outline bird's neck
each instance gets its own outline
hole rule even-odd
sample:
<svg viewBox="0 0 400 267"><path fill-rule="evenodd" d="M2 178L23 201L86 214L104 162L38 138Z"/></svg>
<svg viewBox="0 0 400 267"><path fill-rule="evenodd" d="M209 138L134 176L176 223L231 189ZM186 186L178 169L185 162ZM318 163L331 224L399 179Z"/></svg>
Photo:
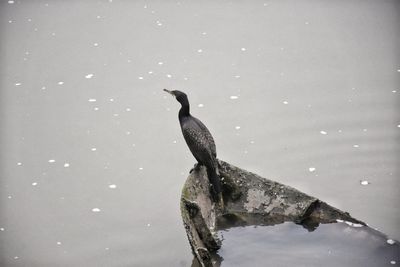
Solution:
<svg viewBox="0 0 400 267"><path fill-rule="evenodd" d="M181 102L181 109L179 111L179 120L182 121L185 117L189 117L190 115L190 106L188 100L185 100Z"/></svg>

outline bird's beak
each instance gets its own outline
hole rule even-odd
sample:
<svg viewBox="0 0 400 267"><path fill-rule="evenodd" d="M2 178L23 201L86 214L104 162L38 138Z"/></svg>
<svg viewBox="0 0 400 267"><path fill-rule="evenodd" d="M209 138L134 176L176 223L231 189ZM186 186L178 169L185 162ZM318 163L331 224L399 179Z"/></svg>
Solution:
<svg viewBox="0 0 400 267"><path fill-rule="evenodd" d="M165 89L162 90L164 91L174 96L175 96L172 91Z"/></svg>

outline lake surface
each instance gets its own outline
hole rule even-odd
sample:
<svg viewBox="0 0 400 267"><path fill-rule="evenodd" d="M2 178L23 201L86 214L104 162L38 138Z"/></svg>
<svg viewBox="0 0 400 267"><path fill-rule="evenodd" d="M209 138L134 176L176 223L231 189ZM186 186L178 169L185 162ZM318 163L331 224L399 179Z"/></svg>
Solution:
<svg viewBox="0 0 400 267"><path fill-rule="evenodd" d="M194 161L181 134L177 117L179 105L163 88L182 90L188 94L192 113L207 125L215 139L219 158L242 168L293 187L319 198L399 240L400 213L398 208L400 179L400 66L399 1L251 1L247 2L225 1L122 1L15 1L1 0L0 5L0 148L0 266L190 266L193 258L181 220L179 206L180 191Z"/></svg>
<svg viewBox="0 0 400 267"><path fill-rule="evenodd" d="M315 266L323 266L330 267L341 266L364 267L391 266L397 264L400 258L400 248L398 243L394 243L370 228L349 226L345 222L321 225L311 233L301 226L293 223L286 223L273 226L252 226L233 228L228 230L220 231L219 235L224 242L218 253L220 266L252 266L256 267L267 266L275 266L279 267L292 266L302 267Z"/></svg>

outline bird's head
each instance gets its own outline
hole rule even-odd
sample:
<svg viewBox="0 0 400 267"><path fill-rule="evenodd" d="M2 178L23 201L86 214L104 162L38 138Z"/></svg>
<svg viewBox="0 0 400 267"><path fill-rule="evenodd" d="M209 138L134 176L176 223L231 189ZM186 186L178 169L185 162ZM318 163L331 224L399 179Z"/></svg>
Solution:
<svg viewBox="0 0 400 267"><path fill-rule="evenodd" d="M171 90L171 91L166 89L162 89L166 92L174 96L178 102L182 103L181 104L185 102L186 100L187 102L187 95L184 93L180 91L176 90Z"/></svg>

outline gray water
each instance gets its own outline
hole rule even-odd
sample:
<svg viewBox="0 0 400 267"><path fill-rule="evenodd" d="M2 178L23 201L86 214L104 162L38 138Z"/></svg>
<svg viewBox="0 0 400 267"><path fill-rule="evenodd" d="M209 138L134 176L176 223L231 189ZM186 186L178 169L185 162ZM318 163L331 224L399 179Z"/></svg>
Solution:
<svg viewBox="0 0 400 267"><path fill-rule="evenodd" d="M388 234L390 238L400 239L399 185L400 119L399 104L400 68L399 1L217 1L196 2L192 1L2 1L0 5L0 148L0 266L191 266L192 256L180 216L179 205L180 190L194 161L182 138L177 118L179 104L161 89L165 88L182 90L188 94L192 113L206 124L215 138L219 158L240 167L294 187L349 212L355 217Z"/></svg>
<svg viewBox="0 0 400 267"><path fill-rule="evenodd" d="M255 227L251 226L234 228L218 232L223 241L222 246L219 251L218 266L252 266L256 267L267 266L285 267L290 266L302 267L317 266L335 267L340 266L363 267L374 267L391 266L397 264L400 259L400 248L398 243L394 243L370 228L349 226L345 222L320 225L315 231L309 232L301 226L293 223L288 223L272 226L261 226Z"/></svg>

